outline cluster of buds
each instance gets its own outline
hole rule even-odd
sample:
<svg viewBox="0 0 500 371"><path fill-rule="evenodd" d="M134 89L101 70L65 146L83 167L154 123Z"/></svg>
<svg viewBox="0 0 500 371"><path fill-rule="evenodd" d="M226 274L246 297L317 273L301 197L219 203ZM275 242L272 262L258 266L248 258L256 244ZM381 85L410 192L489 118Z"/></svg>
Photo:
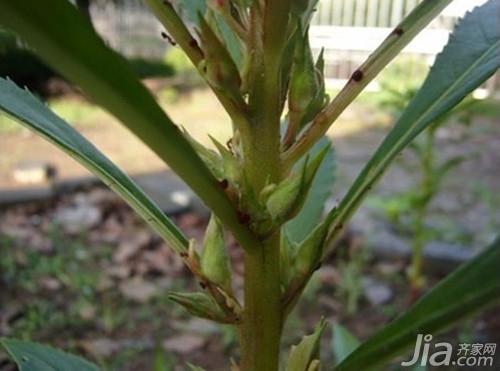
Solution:
<svg viewBox="0 0 500 371"><path fill-rule="evenodd" d="M252 191L242 170L246 164L239 138L243 135L241 125L231 114L236 106L237 116L249 117L248 83L252 68L252 44L250 7L255 4L248 0L208 0L205 7L196 10L195 24L196 38L192 36L187 26L177 36L181 37L178 43L187 53L209 85L225 106L233 119L233 137L227 146L211 138L215 149L207 148L184 132L186 137L218 181L220 186L234 204L240 223L245 223L257 235L264 238L295 216L303 206L317 171L329 149L329 145L312 155L307 156L288 170L281 182L269 183L256 193ZM327 104L329 98L325 92L323 50L315 60L309 43L308 24L317 1L294 0L292 4L291 14L286 31L286 43L281 66L280 90L282 111L287 106L284 132L281 149L285 150L293 144L297 136ZM234 298L231 283L231 269L224 245L223 228L213 216L207 228L201 257L194 253L188 264L208 291L192 294L173 294L172 299L181 304L193 314L225 323L233 321L239 316L240 306ZM281 279L284 293L302 288L298 287L313 272L320 261L327 228L319 226L308 237L298 244L291 243L283 233L281 248L282 270ZM175 13L171 18L176 20L176 28L168 30L175 40L179 25ZM175 12L174 7L168 6L168 12ZM247 124L253 124L249 118Z"/></svg>

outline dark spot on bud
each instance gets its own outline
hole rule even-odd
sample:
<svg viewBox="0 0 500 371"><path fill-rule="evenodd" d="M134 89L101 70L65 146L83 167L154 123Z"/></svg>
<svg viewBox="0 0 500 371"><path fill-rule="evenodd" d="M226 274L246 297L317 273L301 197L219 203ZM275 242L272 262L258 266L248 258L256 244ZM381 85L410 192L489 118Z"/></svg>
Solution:
<svg viewBox="0 0 500 371"><path fill-rule="evenodd" d="M199 283L200 287L204 290L207 288L207 284L205 282L201 281Z"/></svg>
<svg viewBox="0 0 500 371"><path fill-rule="evenodd" d="M338 225L335 227L335 230L341 230L344 226L342 223Z"/></svg>
<svg viewBox="0 0 500 371"><path fill-rule="evenodd" d="M401 28L398 27L393 30L393 34L398 35L396 36L400 36L404 34L404 30Z"/></svg>
<svg viewBox="0 0 500 371"><path fill-rule="evenodd" d="M187 258L189 256L187 252L180 252L180 256L183 258Z"/></svg>
<svg viewBox="0 0 500 371"><path fill-rule="evenodd" d="M364 75L362 71L361 70L357 70L352 74L351 79L357 82L361 81L363 79Z"/></svg>
<svg viewBox="0 0 500 371"><path fill-rule="evenodd" d="M248 225L250 222L250 215L246 213L242 212L238 212L237 217L240 224Z"/></svg>
<svg viewBox="0 0 500 371"><path fill-rule="evenodd" d="M166 0L164 0L163 3L165 6L171 6L171 5L170 1Z"/></svg>
<svg viewBox="0 0 500 371"><path fill-rule="evenodd" d="M220 188L224 190L228 188L229 184L228 180L226 179L222 179L224 180L220 180L218 183L220 187Z"/></svg>
<svg viewBox="0 0 500 371"><path fill-rule="evenodd" d="M314 270L315 271L319 270L321 268L322 264L320 261L315 267Z"/></svg>

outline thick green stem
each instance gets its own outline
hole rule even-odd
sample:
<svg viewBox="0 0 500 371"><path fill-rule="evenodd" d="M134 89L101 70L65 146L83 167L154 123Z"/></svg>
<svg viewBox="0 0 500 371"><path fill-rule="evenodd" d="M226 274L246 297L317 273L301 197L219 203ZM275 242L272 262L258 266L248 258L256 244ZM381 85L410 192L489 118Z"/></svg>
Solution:
<svg viewBox="0 0 500 371"><path fill-rule="evenodd" d="M245 259L245 309L241 331L241 350L242 354L241 365L242 371L277 371L279 366L279 352L282 327L281 312L281 299L279 272L279 232L263 242L262 246L251 253L247 253Z"/></svg>
<svg viewBox="0 0 500 371"><path fill-rule="evenodd" d="M245 175L248 191L254 195L249 199L258 200L258 195L268 182L277 183L282 179L282 170L280 152L280 121L282 108L280 92L280 69L282 54L287 36L274 30L286 30L288 23L289 1L270 0L265 2L256 2L252 5L249 32L249 45L253 52L249 84L249 108L251 119L248 131L241 131L245 163ZM280 280L280 230L267 237L254 249L247 250L245 258L245 306L241 331L241 371L279 371L279 352L282 327L282 314Z"/></svg>

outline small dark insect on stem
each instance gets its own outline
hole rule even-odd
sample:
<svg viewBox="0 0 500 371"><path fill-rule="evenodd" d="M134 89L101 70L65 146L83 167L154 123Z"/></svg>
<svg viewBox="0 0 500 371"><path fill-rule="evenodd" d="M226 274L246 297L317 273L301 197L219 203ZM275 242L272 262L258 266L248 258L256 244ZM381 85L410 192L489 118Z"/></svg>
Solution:
<svg viewBox="0 0 500 371"><path fill-rule="evenodd" d="M223 179L218 182L219 187L224 190L228 188L229 184L229 183L227 179Z"/></svg>
<svg viewBox="0 0 500 371"><path fill-rule="evenodd" d="M351 77L352 80L358 82L362 80L364 76L363 72L362 71L358 69L359 70L354 71Z"/></svg>
<svg viewBox="0 0 500 371"><path fill-rule="evenodd" d="M392 33L398 36L402 36L404 34L404 30L402 28L398 27L394 29Z"/></svg>
<svg viewBox="0 0 500 371"><path fill-rule="evenodd" d="M161 32L161 34L162 38L166 39L172 46L176 46L177 44L174 39L165 32Z"/></svg>
<svg viewBox="0 0 500 371"><path fill-rule="evenodd" d="M242 212L238 212L237 216L238 218L238 222L241 224L248 225L250 222L250 215L246 213Z"/></svg>
<svg viewBox="0 0 500 371"><path fill-rule="evenodd" d="M193 37L189 42L190 47L194 48L198 48L198 43Z"/></svg>

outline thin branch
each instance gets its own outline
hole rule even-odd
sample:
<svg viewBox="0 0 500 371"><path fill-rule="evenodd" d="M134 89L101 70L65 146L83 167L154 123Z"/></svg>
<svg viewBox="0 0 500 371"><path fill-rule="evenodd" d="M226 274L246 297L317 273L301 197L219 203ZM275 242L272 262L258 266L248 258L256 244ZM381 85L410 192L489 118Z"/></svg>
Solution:
<svg viewBox="0 0 500 371"><path fill-rule="evenodd" d="M286 166L290 166L299 159L324 135L332 124L364 89L400 52L405 46L449 4L452 0L424 0L393 30L383 42L352 75L348 82L333 100L323 111L319 113L296 143L283 154L283 160Z"/></svg>
<svg viewBox="0 0 500 371"><path fill-rule="evenodd" d="M195 67L199 70L200 62L204 60L204 55L197 41L191 34L187 27L172 5L168 0L145 0L146 3L155 14L159 20L177 43L181 47ZM247 104L241 96L234 100L230 99L215 88L207 81L207 82L222 105L233 121L237 126L248 125L247 110ZM199 73L204 76L203 72Z"/></svg>

